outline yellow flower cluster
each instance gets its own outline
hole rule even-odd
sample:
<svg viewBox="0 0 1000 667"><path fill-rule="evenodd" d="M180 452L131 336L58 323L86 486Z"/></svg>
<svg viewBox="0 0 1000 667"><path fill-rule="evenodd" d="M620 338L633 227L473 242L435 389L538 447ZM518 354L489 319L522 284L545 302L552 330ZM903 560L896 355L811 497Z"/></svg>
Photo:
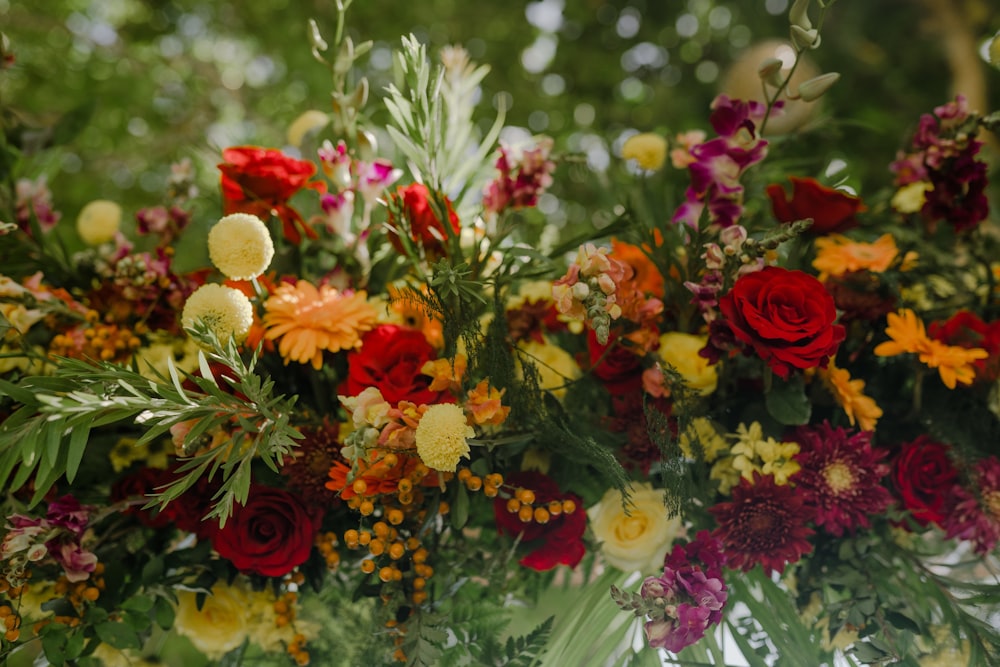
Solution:
<svg viewBox="0 0 1000 667"><path fill-rule="evenodd" d="M885 331L891 340L879 344L874 351L877 356L888 357L909 353L917 354L920 362L931 368L937 368L942 381L949 389L954 389L957 384L970 385L975 379L974 361L989 358L989 352L980 348L965 348L957 346L950 346L928 337L922 320L911 309L903 309L896 313L889 313L887 317L888 325Z"/></svg>
<svg viewBox="0 0 1000 667"><path fill-rule="evenodd" d="M730 435L737 439L727 456L718 460L710 471L710 478L719 480L721 493L728 493L742 478L752 481L754 473L774 476L775 484L782 485L787 484L790 477L800 470L800 466L793 458L799 451L799 444L792 442L779 442L771 437L764 438L762 425L756 421L748 425L740 424L735 434Z"/></svg>

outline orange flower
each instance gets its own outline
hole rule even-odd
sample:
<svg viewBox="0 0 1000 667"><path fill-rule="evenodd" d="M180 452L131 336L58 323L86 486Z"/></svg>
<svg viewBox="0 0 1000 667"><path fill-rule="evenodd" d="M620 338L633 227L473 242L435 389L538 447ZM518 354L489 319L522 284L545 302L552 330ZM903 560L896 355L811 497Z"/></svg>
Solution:
<svg viewBox="0 0 1000 667"><path fill-rule="evenodd" d="M357 347L363 334L373 328L377 321L377 312L367 301L365 292L341 292L325 284L318 289L306 280L300 280L294 285L283 283L265 303L264 325L267 329L265 336L268 340L280 339L279 352L287 364L292 360L302 363L310 362L316 370L322 367L322 351L336 352Z"/></svg>
<svg viewBox="0 0 1000 667"><path fill-rule="evenodd" d="M482 380L474 389L469 391L466 407L471 413L475 423L481 425L485 424L498 425L503 423L509 415L511 408L502 405L501 400L505 391L489 386L488 380Z"/></svg>
<svg viewBox="0 0 1000 667"><path fill-rule="evenodd" d="M406 293L413 288L403 288L390 284L387 289L389 297L389 322L398 324L422 332L430 344L438 350L444 347L443 327L441 321L429 314L427 309L414 297ZM426 286L422 290L426 295L427 291Z"/></svg>
<svg viewBox="0 0 1000 667"><path fill-rule="evenodd" d="M664 294L664 281L660 272L644 250L640 247L612 239L612 256L631 267L634 272L632 283L636 289L643 294L651 295L662 298Z"/></svg>
<svg viewBox="0 0 1000 667"><path fill-rule="evenodd" d="M989 353L981 348L968 348L947 345L927 337L924 324L911 309L903 309L897 314L889 313L886 333L892 340L884 342L877 346L874 351L877 356L894 356L906 353L916 353L921 363L931 368L937 368L942 381L949 389L953 389L959 384L967 385L972 383L975 378L975 361L989 357Z"/></svg>
<svg viewBox="0 0 1000 667"><path fill-rule="evenodd" d="M467 361L465 355L458 353L453 361L445 358L425 362L421 369L421 373L434 378L427 389L438 392L447 390L456 391L460 388L461 381L466 371Z"/></svg>
<svg viewBox="0 0 1000 667"><path fill-rule="evenodd" d="M900 354L921 352L928 347L930 340L926 334L924 324L911 309L903 309L896 313L889 313L887 317L888 325L885 332L892 340L881 343L874 350L875 355L885 357L896 356Z"/></svg>
<svg viewBox="0 0 1000 667"><path fill-rule="evenodd" d="M852 426L857 423L862 431L874 431L877 421L883 414L882 410L873 399L864 394L865 381L860 379L851 379L849 371L836 366L832 357L827 368L818 370L820 377L835 399L844 410Z"/></svg>
<svg viewBox="0 0 1000 667"><path fill-rule="evenodd" d="M957 346L950 346L935 340L930 340L926 350L922 350L919 355L920 361L931 368L937 368L942 381L949 389L954 389L958 383L965 385L972 384L975 378L975 361L989 357L989 353L985 350L980 348L965 348Z"/></svg>
<svg viewBox="0 0 1000 667"><path fill-rule="evenodd" d="M839 276L851 271L868 270L877 273L884 272L896 261L899 251L891 234L885 234L872 243L858 242L838 234L832 234L826 237L817 238L815 242L817 253L812 266L821 273L818 277L821 281L830 276Z"/></svg>

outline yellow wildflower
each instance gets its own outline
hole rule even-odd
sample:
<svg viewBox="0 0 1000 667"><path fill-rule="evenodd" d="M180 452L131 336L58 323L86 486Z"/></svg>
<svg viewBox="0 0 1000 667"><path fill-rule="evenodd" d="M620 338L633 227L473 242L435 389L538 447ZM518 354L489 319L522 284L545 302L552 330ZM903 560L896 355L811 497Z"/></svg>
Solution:
<svg viewBox="0 0 1000 667"><path fill-rule="evenodd" d="M836 366L832 357L827 368L818 370L821 379L836 401L844 410L852 426L856 424L864 431L874 431L878 419L883 415L883 411L872 398L864 395L865 381L860 379L852 379L848 371Z"/></svg>

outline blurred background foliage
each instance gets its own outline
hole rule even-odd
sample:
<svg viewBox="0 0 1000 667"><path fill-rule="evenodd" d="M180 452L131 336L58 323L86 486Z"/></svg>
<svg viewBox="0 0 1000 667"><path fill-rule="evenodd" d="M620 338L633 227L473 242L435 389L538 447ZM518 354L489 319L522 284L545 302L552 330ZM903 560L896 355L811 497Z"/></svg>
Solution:
<svg viewBox="0 0 1000 667"><path fill-rule="evenodd" d="M71 220L86 201L102 197L119 201L128 213L160 202L172 161L187 157L194 159L203 189L201 216L217 217L217 164L223 147L244 143L284 148L286 126L306 109L330 110L330 71L311 57L306 22L315 18L322 32L332 35L337 11L332 0L0 0L0 30L7 34L17 62L0 77L0 98L8 131L29 150L21 171L26 175L46 174L58 208ZM708 105L721 88L740 96L757 91L756 66L762 54L739 60L747 48L787 36L789 0L421 0L417 1L357 0L348 13L348 32L355 41L374 40L371 56L361 59L376 97L393 78L390 52L409 31L428 44L432 54L447 44L462 44L476 61L493 67L482 88L482 124L488 127L499 103L508 107L507 125L555 137L557 152L582 154L580 161L564 168L543 210L557 226L591 216L598 225L611 219L618 146L631 132L654 131L669 136L690 129L707 129ZM950 99L958 87L983 112L1000 109L1000 72L988 66L981 54L1000 24L991 0L838 0L822 33L822 46L811 55L816 72L839 71L843 77L797 130L780 137L804 175L832 177L831 160L845 159L838 176L863 194L887 179L886 167L921 114ZM386 114L374 101L367 106L374 122L385 122Z"/></svg>

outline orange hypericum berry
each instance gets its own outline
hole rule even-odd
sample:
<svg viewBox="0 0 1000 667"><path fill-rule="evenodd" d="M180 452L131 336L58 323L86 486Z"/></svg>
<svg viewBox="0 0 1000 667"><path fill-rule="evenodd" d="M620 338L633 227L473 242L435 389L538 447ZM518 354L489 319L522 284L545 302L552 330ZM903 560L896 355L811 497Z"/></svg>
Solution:
<svg viewBox="0 0 1000 667"><path fill-rule="evenodd" d="M360 567L362 571L366 574L371 574L375 569L375 562L370 559L366 559L361 562Z"/></svg>
<svg viewBox="0 0 1000 667"><path fill-rule="evenodd" d="M334 569L339 565L341 558L337 551L333 551L325 556L325 561L328 569Z"/></svg>
<svg viewBox="0 0 1000 667"><path fill-rule="evenodd" d="M373 539L369 545L369 550L372 555L376 556L380 556L385 550L385 542L380 539Z"/></svg>
<svg viewBox="0 0 1000 667"><path fill-rule="evenodd" d="M457 480L464 482L469 479L472 475L471 470L467 468L461 468L457 473Z"/></svg>
<svg viewBox="0 0 1000 667"><path fill-rule="evenodd" d="M394 542L389 546L388 553L391 559L395 560L399 560L405 553L405 548L403 544L399 542Z"/></svg>
<svg viewBox="0 0 1000 667"><path fill-rule="evenodd" d="M422 563L414 566L414 571L419 577L429 578L433 576L434 570L431 566Z"/></svg>
<svg viewBox="0 0 1000 667"><path fill-rule="evenodd" d="M542 507L537 507L539 508L535 508L533 517L535 522L540 524L544 524L548 523L551 517L547 509Z"/></svg>
<svg viewBox="0 0 1000 667"><path fill-rule="evenodd" d="M393 655L393 659L399 662L407 662L408 659L405 653L402 649L396 649Z"/></svg>
<svg viewBox="0 0 1000 667"><path fill-rule="evenodd" d="M567 499L563 501L562 506L563 512L567 514L572 514L576 509L576 503L571 499Z"/></svg>
<svg viewBox="0 0 1000 667"><path fill-rule="evenodd" d="M395 526L401 524L404 519L404 515L402 511L396 508L388 510L387 517L389 523Z"/></svg>
<svg viewBox="0 0 1000 667"><path fill-rule="evenodd" d="M360 495L364 495L368 489L367 484L364 480L359 478L355 480L352 484L352 489L356 494Z"/></svg>
<svg viewBox="0 0 1000 667"><path fill-rule="evenodd" d="M411 505L414 499L412 492L407 492L405 493L401 492L397 495L397 499L400 504L406 506Z"/></svg>
<svg viewBox="0 0 1000 667"><path fill-rule="evenodd" d="M369 500L363 500L359 506L358 510L363 516L367 516L371 515L374 511L374 503Z"/></svg>
<svg viewBox="0 0 1000 667"><path fill-rule="evenodd" d="M11 607L7 605L0 605L0 618L5 618L11 615L13 611Z"/></svg>
<svg viewBox="0 0 1000 667"><path fill-rule="evenodd" d="M469 490L474 492L478 491L482 488L483 482L482 478L477 476L473 476L466 480L466 486Z"/></svg>
<svg viewBox="0 0 1000 667"><path fill-rule="evenodd" d="M418 591L423 590L426 586L426 579L422 577L416 577L412 583L413 588Z"/></svg>
<svg viewBox="0 0 1000 667"><path fill-rule="evenodd" d="M521 501L516 498L510 498L507 500L506 507L508 513L517 513L521 508Z"/></svg>
<svg viewBox="0 0 1000 667"><path fill-rule="evenodd" d="M419 538L415 536L410 536L406 541L405 546L407 550L412 551L416 551L421 544Z"/></svg>
<svg viewBox="0 0 1000 667"><path fill-rule="evenodd" d="M279 599L274 602L273 607L275 613L280 614L284 614L288 613L289 609L288 603L284 600Z"/></svg>
<svg viewBox="0 0 1000 667"><path fill-rule="evenodd" d="M4 635L4 639L9 642L16 642L20 635L20 629L11 629L6 631Z"/></svg>
<svg viewBox="0 0 1000 667"><path fill-rule="evenodd" d="M426 591L414 591L411 597L412 601L416 604L421 604L426 600L428 596Z"/></svg>
<svg viewBox="0 0 1000 667"><path fill-rule="evenodd" d="M382 521L377 521L372 527L373 532L378 538L383 539L387 538L389 534L389 525Z"/></svg>
<svg viewBox="0 0 1000 667"><path fill-rule="evenodd" d="M393 568L389 566L384 566L379 571L379 577L381 581L385 582L389 582L393 580Z"/></svg>
<svg viewBox="0 0 1000 667"><path fill-rule="evenodd" d="M532 490L523 488L518 488L514 496L524 504L533 504L535 501L535 494Z"/></svg>
<svg viewBox="0 0 1000 667"><path fill-rule="evenodd" d="M488 484L484 484L483 491L484 495L489 498L493 498L497 496L499 492L498 487Z"/></svg>
<svg viewBox="0 0 1000 667"><path fill-rule="evenodd" d="M344 532L344 537L345 543L347 547L352 549L356 548L359 544L359 540L360 534L356 529L350 529Z"/></svg>
<svg viewBox="0 0 1000 667"><path fill-rule="evenodd" d="M529 505L522 505L518 512L518 517L521 522L526 523L531 521L534 515L533 508Z"/></svg>
<svg viewBox="0 0 1000 667"><path fill-rule="evenodd" d="M298 652L294 657L295 663L301 667L304 667L310 664L310 655L306 652Z"/></svg>
<svg viewBox="0 0 1000 667"><path fill-rule="evenodd" d="M495 487L499 487L503 485L503 476L498 473L492 473L487 475L485 479L486 483L490 485Z"/></svg>
<svg viewBox="0 0 1000 667"><path fill-rule="evenodd" d="M411 479L403 478L398 481L397 485L397 489L399 493L410 493L413 488L413 483Z"/></svg>
<svg viewBox="0 0 1000 667"><path fill-rule="evenodd" d="M394 453L390 452L385 454L381 461L387 466L391 468L396 466L398 462L398 456Z"/></svg>
<svg viewBox="0 0 1000 667"><path fill-rule="evenodd" d="M366 531L361 532L358 539L359 543L363 546L367 546L370 542L372 538L372 533L366 530Z"/></svg>
<svg viewBox="0 0 1000 667"><path fill-rule="evenodd" d="M557 500L553 500L548 503L548 509L549 513L553 516L558 516L562 513L563 509L562 502Z"/></svg>
<svg viewBox="0 0 1000 667"><path fill-rule="evenodd" d="M441 501L438 509L438 513L442 515L447 515L450 511L450 504L446 501Z"/></svg>
<svg viewBox="0 0 1000 667"><path fill-rule="evenodd" d="M427 549L421 547L414 552L412 556L412 561L416 564L420 564L426 562L428 557L429 553Z"/></svg>
<svg viewBox="0 0 1000 667"><path fill-rule="evenodd" d="M279 614L275 616L275 627L281 628L286 626L291 622L288 616L284 614Z"/></svg>
<svg viewBox="0 0 1000 667"><path fill-rule="evenodd" d="M92 602L97 600L100 596L100 590L95 587L88 587L83 590L82 596L83 598Z"/></svg>

